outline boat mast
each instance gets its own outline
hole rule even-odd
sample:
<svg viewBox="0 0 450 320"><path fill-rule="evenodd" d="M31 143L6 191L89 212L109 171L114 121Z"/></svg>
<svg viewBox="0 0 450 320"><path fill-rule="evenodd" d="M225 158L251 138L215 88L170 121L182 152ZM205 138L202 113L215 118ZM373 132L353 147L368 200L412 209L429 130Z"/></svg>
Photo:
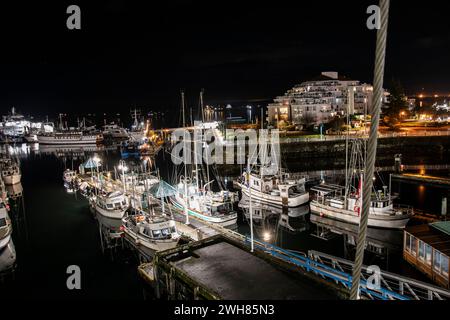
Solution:
<svg viewBox="0 0 450 320"><path fill-rule="evenodd" d="M252 205L252 197L250 181L250 160L251 156L249 154L248 158L247 169L247 180L248 184L249 200L249 209L250 221L251 247L251 251L253 254L254 248L254 243L253 228L253 224Z"/></svg>
<svg viewBox="0 0 450 320"><path fill-rule="evenodd" d="M188 201L189 202L188 198L187 185L187 177L186 148L186 135L184 134L183 138L184 150L183 148L184 167L184 211L186 218L186 224L189 224ZM181 90L181 99L183 123L183 128L187 127L186 126L185 119L185 95L184 90Z"/></svg>
<svg viewBox="0 0 450 320"><path fill-rule="evenodd" d="M350 97L348 97L347 105L346 120L346 125L347 129L346 136L345 142L346 140L345 153L346 151L345 162L345 182L344 201L344 208L347 208L347 201L349 185L348 170L348 149L349 145L348 141L349 135L349 122L350 102ZM350 96L350 91L348 95Z"/></svg>
<svg viewBox="0 0 450 320"><path fill-rule="evenodd" d="M204 112L203 97L204 89L202 88L200 92L200 104L201 116L202 122L203 124L205 120L204 117Z"/></svg>

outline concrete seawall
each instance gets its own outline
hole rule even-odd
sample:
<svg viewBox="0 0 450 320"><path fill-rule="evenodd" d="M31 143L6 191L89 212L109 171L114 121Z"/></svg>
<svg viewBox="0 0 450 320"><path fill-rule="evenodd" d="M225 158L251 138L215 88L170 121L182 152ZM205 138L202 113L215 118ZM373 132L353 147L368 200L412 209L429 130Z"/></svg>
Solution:
<svg viewBox="0 0 450 320"><path fill-rule="evenodd" d="M381 156L386 155L392 155L398 153L404 154L423 155L433 154L439 156L446 154L450 154L450 136L427 136L425 137L407 137L385 138L379 138L378 143L377 154ZM340 140L338 141L297 142L291 143L281 143L281 150L283 158L287 160L302 158L332 158L345 155L345 141Z"/></svg>

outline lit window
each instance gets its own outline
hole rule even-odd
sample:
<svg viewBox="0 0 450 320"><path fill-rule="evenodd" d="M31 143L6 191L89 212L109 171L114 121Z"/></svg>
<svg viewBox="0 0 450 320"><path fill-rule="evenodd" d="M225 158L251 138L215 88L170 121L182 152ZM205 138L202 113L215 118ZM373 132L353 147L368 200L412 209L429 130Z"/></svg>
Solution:
<svg viewBox="0 0 450 320"><path fill-rule="evenodd" d="M441 274L448 278L449 272L449 258L447 256L443 255L441 255L441 265L442 269Z"/></svg>
<svg viewBox="0 0 450 320"><path fill-rule="evenodd" d="M431 266L432 260L431 262L432 258L431 259L432 255L432 249L430 245L426 244L425 246L425 250L426 260L427 265Z"/></svg>
<svg viewBox="0 0 450 320"><path fill-rule="evenodd" d="M441 255L439 251L434 250L434 259L433 266L436 271L440 272L441 268Z"/></svg>
<svg viewBox="0 0 450 320"><path fill-rule="evenodd" d="M419 255L418 255L420 260L425 260L425 245L423 241L419 241Z"/></svg>

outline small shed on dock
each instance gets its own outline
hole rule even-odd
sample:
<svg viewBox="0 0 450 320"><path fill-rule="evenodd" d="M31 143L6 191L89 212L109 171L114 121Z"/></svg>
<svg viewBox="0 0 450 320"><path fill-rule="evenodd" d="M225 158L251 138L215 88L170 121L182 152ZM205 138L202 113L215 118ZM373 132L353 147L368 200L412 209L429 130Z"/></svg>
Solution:
<svg viewBox="0 0 450 320"><path fill-rule="evenodd" d="M446 288L450 288L449 273L450 241L450 221L444 221L427 224L417 225L406 228L404 232L404 239L403 256L405 260L430 278L434 282Z"/></svg>

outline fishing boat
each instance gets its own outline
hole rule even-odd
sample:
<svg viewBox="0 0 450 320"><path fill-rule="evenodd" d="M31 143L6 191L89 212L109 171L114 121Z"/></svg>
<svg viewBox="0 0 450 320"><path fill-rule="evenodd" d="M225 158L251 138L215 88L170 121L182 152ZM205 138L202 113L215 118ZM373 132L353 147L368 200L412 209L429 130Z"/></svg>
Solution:
<svg viewBox="0 0 450 320"><path fill-rule="evenodd" d="M233 205L237 200L237 195L233 192L223 190L218 192L208 191L200 191L195 184L190 184L187 188L187 196L186 198L184 183L180 182L174 196L171 199L172 203L178 208L188 212L189 215L211 223L216 223L225 226L230 226L236 224L237 220L237 213L233 210Z"/></svg>
<svg viewBox="0 0 450 320"><path fill-rule="evenodd" d="M179 182L175 188L174 194L170 199L174 206L182 210L186 218L187 223L190 216L212 223L218 224L224 226L231 226L236 224L237 220L237 214L233 208L234 204L238 199L237 195L233 192L222 190L218 192L213 192L209 187L215 180L210 180L209 171L209 165L206 165L206 176L204 176L207 182L201 190L199 175L201 164L194 160L195 169L189 170L196 176L193 178L188 177L188 164L184 163L184 175L179 177ZM181 100L183 127L186 127L185 112L185 101L184 90L181 93ZM198 154L197 145L197 140L194 144L193 155Z"/></svg>
<svg viewBox="0 0 450 320"><path fill-rule="evenodd" d="M121 157L125 159L130 157L134 157L136 158L140 157L141 153L140 147L141 143L136 141L125 141L121 143L120 147L120 151Z"/></svg>
<svg viewBox="0 0 450 320"><path fill-rule="evenodd" d="M66 169L63 173L63 178L64 182L69 183L71 183L75 181L77 175L76 171L68 169Z"/></svg>
<svg viewBox="0 0 450 320"><path fill-rule="evenodd" d="M12 230L12 226L10 218L9 218L7 206L3 201L0 201L0 252L8 244L11 238Z"/></svg>
<svg viewBox="0 0 450 320"><path fill-rule="evenodd" d="M260 170L254 169L244 173L235 183L236 186L241 189L242 193L248 197L251 195L255 200L268 203L279 206L286 206L292 208L300 206L308 202L309 200L309 195L305 188L306 179L303 177L297 177L279 170L276 174L269 171L265 171L263 166Z"/></svg>
<svg viewBox="0 0 450 320"><path fill-rule="evenodd" d="M122 220L122 225L121 230L123 230L126 239L128 240L149 256L153 256L155 252L162 251L176 247L180 239L180 234L177 232L175 220L161 214L155 215L151 215L142 211L137 210L131 215L125 216Z"/></svg>
<svg viewBox="0 0 450 320"><path fill-rule="evenodd" d="M5 185L13 185L19 183L21 180L21 173L19 164L9 158L0 159L1 176L3 180Z"/></svg>
<svg viewBox="0 0 450 320"><path fill-rule="evenodd" d="M10 273L14 271L16 264L16 252L14 244L12 239L9 240L9 241L3 249L0 249L0 279Z"/></svg>
<svg viewBox="0 0 450 320"><path fill-rule="evenodd" d="M128 133L125 129L121 127L116 124L108 124L110 125L106 125L103 127L103 131L102 133L105 139L121 140L125 140L129 138L129 134Z"/></svg>
<svg viewBox="0 0 450 320"><path fill-rule="evenodd" d="M352 142L352 149L350 157L350 163L346 173L346 186L327 184L323 183L310 189L313 194L310 204L311 213L321 216L359 225L362 211L363 195L364 166L365 158L363 154L363 142L356 140ZM391 196L390 191L387 186L383 186L383 190L377 190L374 188L371 194L368 222L368 226L372 227L394 229L403 229L406 225L413 214L413 208L395 205L393 201L395 197Z"/></svg>
<svg viewBox="0 0 450 320"><path fill-rule="evenodd" d="M97 194L93 194L91 197L91 202L96 212L101 215L113 219L122 219L125 213L128 208L128 202L123 192L119 191L108 192L100 190Z"/></svg>
<svg viewBox="0 0 450 320"><path fill-rule="evenodd" d="M141 111L137 109L135 109L130 112L132 116L133 120L133 125L132 123L131 129L128 133L132 141L141 142L146 138L147 129L145 125L144 121L140 121L141 115Z"/></svg>

